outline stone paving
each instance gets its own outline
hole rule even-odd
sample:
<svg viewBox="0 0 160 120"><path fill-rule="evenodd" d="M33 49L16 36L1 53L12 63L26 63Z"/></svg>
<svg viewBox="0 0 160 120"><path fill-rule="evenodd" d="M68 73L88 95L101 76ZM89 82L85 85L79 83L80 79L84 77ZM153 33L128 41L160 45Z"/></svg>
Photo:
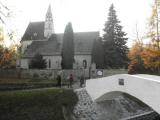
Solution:
<svg viewBox="0 0 160 120"><path fill-rule="evenodd" d="M98 119L97 115L98 117L96 110L96 106L92 101L86 90L83 88L79 89L74 91L77 93L79 100L79 101L75 107L73 113L74 111L75 120L98 120Z"/></svg>

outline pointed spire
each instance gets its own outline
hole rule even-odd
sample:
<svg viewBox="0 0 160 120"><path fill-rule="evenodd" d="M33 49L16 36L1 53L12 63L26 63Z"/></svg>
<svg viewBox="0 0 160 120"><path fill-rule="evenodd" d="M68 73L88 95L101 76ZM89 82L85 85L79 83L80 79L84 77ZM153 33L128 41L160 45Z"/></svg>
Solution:
<svg viewBox="0 0 160 120"><path fill-rule="evenodd" d="M44 33L44 37L48 38L50 35L54 33L54 28L53 21L51 8L51 4L50 3L47 11L45 20Z"/></svg>
<svg viewBox="0 0 160 120"><path fill-rule="evenodd" d="M52 17L51 6L51 5L50 3L47 11L46 16L47 17Z"/></svg>

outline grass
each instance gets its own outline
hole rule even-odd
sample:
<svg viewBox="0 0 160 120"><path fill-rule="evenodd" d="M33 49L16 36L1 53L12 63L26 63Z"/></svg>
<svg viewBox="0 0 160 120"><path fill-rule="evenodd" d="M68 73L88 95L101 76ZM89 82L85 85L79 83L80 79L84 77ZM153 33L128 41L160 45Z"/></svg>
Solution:
<svg viewBox="0 0 160 120"><path fill-rule="evenodd" d="M0 78L0 91L11 90L16 90L36 88L42 88L51 87L55 87L57 83L57 81L55 80L45 80L41 79L43 80L37 79L17 79L13 78L15 79L7 78ZM62 85L65 85L68 84L64 81L62 81Z"/></svg>
<svg viewBox="0 0 160 120"><path fill-rule="evenodd" d="M74 106L76 103L78 99L75 93L70 89L43 89L39 90L35 90L19 91L4 92L0 92L0 120L64 120L63 114L62 112L62 108L64 105L71 111L72 111Z"/></svg>
<svg viewBox="0 0 160 120"><path fill-rule="evenodd" d="M53 80L45 80L41 79L43 80L35 79L23 79L9 78L0 78L0 84L12 84L17 83L15 84L20 83L54 83L57 81Z"/></svg>

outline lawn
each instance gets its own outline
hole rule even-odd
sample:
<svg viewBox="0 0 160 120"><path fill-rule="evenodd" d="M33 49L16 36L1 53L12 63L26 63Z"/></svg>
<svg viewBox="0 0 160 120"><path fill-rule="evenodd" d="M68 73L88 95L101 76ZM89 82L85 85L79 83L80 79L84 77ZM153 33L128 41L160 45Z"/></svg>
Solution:
<svg viewBox="0 0 160 120"><path fill-rule="evenodd" d="M70 89L40 89L38 90L26 90L20 91L2 92L1 90L0 95L0 120L64 120L64 119L62 111L62 107L65 106L71 113L72 111L74 106L77 102L78 99L75 93Z"/></svg>
<svg viewBox="0 0 160 120"><path fill-rule="evenodd" d="M13 79L9 78L0 78L0 91L9 90L15 90L28 89L39 88L54 87L56 86L57 82L56 80L49 80L33 79L15 79L11 78ZM66 85L68 84L64 81L62 81L62 85Z"/></svg>

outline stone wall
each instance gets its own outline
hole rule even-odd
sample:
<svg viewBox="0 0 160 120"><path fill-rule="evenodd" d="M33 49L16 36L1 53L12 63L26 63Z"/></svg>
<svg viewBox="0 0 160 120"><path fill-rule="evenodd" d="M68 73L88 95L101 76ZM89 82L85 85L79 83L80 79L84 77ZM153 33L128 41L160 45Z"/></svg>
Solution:
<svg viewBox="0 0 160 120"><path fill-rule="evenodd" d="M90 73L91 78L94 78L105 77L118 74L127 74L128 72L128 70L126 69L94 69L92 70L91 68ZM102 72L102 75L99 75L98 71L99 73L99 71Z"/></svg>
<svg viewBox="0 0 160 120"><path fill-rule="evenodd" d="M73 74L75 80L78 80L81 75L85 76L86 79L93 78L101 77L108 76L116 74L123 74L127 73L127 70L116 70L118 69L112 70L114 69L106 70L101 70L103 73L103 75L101 76L100 77L97 73L99 70L94 70L94 72L93 74L93 70L85 69L86 70L82 69L69 70L53 69L55 70L51 69L40 70L36 69L16 69L2 70L1 68L0 73L0 78L15 78L32 79L55 79L58 73L59 72L60 72L63 79L65 79L71 74Z"/></svg>

